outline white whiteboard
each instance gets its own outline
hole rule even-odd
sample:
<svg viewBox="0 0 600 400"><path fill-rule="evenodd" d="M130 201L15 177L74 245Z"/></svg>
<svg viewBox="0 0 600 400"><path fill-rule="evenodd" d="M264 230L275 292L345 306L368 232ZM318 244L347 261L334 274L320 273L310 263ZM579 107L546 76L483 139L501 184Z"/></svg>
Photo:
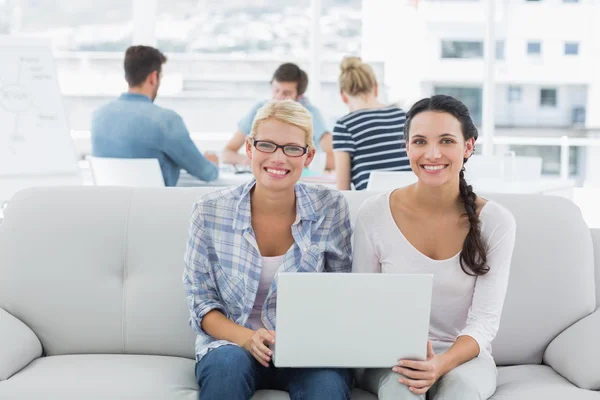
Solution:
<svg viewBox="0 0 600 400"><path fill-rule="evenodd" d="M56 69L51 47L49 41L0 36L0 102L0 185L3 178L21 178L30 179L36 176L69 175L78 175L77 163L57 78Z"/></svg>

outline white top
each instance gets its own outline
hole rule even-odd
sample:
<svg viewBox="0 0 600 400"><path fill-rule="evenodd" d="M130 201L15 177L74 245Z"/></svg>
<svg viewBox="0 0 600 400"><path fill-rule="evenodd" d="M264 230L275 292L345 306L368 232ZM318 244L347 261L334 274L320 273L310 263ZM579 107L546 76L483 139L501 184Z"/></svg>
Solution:
<svg viewBox="0 0 600 400"><path fill-rule="evenodd" d="M264 327L261 318L263 305L274 277L282 263L285 255L270 257L262 257L262 266L260 279L258 289L252 311L247 322L254 331Z"/></svg>
<svg viewBox="0 0 600 400"><path fill-rule="evenodd" d="M509 211L497 203L488 200L480 212L481 230L484 241L488 246L488 265L490 269L487 274L477 277L467 275L462 269L459 262L460 253L446 260L434 260L421 253L406 239L396 224L391 213L389 199L392 191L366 199L358 213L354 236L353 272L416 273L428 273L434 275L431 308L429 337L434 347L447 349L461 334L473 337L479 345L481 352L491 353L491 343L497 333L507 287L511 259L515 240L516 224L513 216Z"/></svg>

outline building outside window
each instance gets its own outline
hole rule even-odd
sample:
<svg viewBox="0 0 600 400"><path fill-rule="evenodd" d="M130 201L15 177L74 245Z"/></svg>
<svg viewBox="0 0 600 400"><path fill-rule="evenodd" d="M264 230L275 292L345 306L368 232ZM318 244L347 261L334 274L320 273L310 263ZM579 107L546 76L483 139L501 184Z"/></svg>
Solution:
<svg viewBox="0 0 600 400"><path fill-rule="evenodd" d="M527 44L527 54L530 55L541 55L541 46L542 48L541 42L537 41L529 41Z"/></svg>
<svg viewBox="0 0 600 400"><path fill-rule="evenodd" d="M566 42L564 46L564 54L567 55L578 55L579 53L579 43L575 42Z"/></svg>
<svg viewBox="0 0 600 400"><path fill-rule="evenodd" d="M505 44L504 40L500 40L496 42L495 52L495 56L497 60L504 60L505 58Z"/></svg>
<svg viewBox="0 0 600 400"><path fill-rule="evenodd" d="M557 105L557 89L552 89L544 88L540 90L540 106L543 107L556 107Z"/></svg>
<svg viewBox="0 0 600 400"><path fill-rule="evenodd" d="M511 103L516 103L521 102L522 98L522 88L519 86L509 86L508 89L508 102Z"/></svg>
<svg viewBox="0 0 600 400"><path fill-rule="evenodd" d="M435 94L443 94L451 96L458 99L466 105L476 125L480 125L482 120L482 89L479 87L461 87L441 86L437 86L433 89Z"/></svg>
<svg viewBox="0 0 600 400"><path fill-rule="evenodd" d="M462 41L442 40L442 58L483 58L483 41Z"/></svg>

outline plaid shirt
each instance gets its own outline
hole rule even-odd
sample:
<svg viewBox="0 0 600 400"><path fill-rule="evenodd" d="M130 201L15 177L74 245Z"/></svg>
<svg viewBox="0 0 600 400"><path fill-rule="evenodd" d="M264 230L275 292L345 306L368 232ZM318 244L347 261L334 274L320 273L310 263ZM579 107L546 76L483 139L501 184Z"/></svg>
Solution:
<svg viewBox="0 0 600 400"><path fill-rule="evenodd" d="M217 309L237 324L248 327L247 322L253 307L261 275L262 259L251 224L250 192L255 183L255 179L245 184L234 188L221 189L203 196L196 202L193 209L185 258L185 269L183 277L190 314L190 326L197 332L196 347L196 360L200 360L209 350L232 343L225 340L217 340L206 333L201 327L202 318L210 311ZM295 186L297 210L295 223L291 227L294 243L285 256L279 271L292 272L351 272L351 223L348 203L340 192L316 186L307 186L298 182ZM272 283L262 309L261 319L267 329L274 330L276 323L276 306L277 278Z"/></svg>

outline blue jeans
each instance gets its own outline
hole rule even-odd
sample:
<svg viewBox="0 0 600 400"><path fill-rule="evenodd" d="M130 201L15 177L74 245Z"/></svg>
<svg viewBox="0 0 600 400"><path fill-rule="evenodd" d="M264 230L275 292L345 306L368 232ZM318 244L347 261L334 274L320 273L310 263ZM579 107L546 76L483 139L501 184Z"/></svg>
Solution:
<svg viewBox="0 0 600 400"><path fill-rule="evenodd" d="M292 400L308 399L349 400L351 397L352 371L347 369L289 368L277 368L272 365L267 368L258 363L250 353L244 349L233 345L226 345L213 350L207 354L196 364L195 373L200 390L199 395L200 400L216 400L220 399L235 400L249 400L256 391L263 389L281 390L288 392Z"/></svg>

